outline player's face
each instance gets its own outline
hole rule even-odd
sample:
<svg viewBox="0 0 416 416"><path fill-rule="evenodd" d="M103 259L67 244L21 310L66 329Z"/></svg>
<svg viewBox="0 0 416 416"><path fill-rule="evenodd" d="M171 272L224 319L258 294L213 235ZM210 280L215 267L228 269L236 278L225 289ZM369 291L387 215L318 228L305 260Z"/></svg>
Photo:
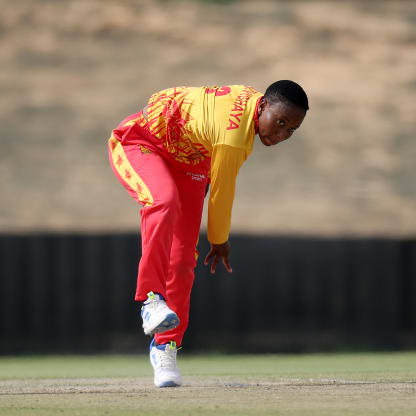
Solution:
<svg viewBox="0 0 416 416"><path fill-rule="evenodd" d="M272 146L290 138L294 131L300 127L306 114L305 110L300 107L282 102L269 104L263 99L259 106L259 129L258 134L262 143L266 146Z"/></svg>

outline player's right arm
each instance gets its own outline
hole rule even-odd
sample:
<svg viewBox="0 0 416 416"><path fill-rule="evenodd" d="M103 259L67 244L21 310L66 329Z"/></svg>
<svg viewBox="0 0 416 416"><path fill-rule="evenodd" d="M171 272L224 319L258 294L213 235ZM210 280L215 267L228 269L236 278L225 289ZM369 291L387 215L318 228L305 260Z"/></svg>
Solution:
<svg viewBox="0 0 416 416"><path fill-rule="evenodd" d="M210 270L214 274L216 265L222 260L228 272L232 272L229 260L229 253L230 249L228 240L231 224L231 220L232 208L235 192L236 179L240 168L246 158L246 153L244 149L222 144L214 146L211 158L211 175L210 194L208 206L208 239L211 244L211 248L205 260L206 266L212 258L213 259Z"/></svg>
<svg viewBox="0 0 416 416"><path fill-rule="evenodd" d="M251 151L255 133L253 119L257 101L261 94L250 87L242 85L234 85L208 90L206 94L212 94L207 101L206 113L211 115L209 122L208 136L212 144L211 165L211 185L208 207L208 239L211 244L211 249L205 263L212 259L211 272L215 272L215 267L221 259L227 270L231 273L231 268L229 264L229 248L228 240L231 224L231 216L237 176L240 168Z"/></svg>

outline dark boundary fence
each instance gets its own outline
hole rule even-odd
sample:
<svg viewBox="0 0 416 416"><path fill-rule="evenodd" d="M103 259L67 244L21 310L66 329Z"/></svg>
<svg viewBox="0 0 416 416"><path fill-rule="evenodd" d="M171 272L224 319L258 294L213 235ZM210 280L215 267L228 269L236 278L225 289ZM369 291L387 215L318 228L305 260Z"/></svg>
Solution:
<svg viewBox="0 0 416 416"><path fill-rule="evenodd" d="M234 235L231 240L233 275L228 275L221 266L215 276L210 275L199 259L192 298L190 326L183 342L188 351L271 352L323 351L345 349L416 349L416 239L401 240L374 238L346 238L274 237ZM0 354L46 352L145 352L149 340L142 335L137 304L133 300L140 249L140 237L134 234L83 235L79 234L38 234L34 235L0 235ZM205 236L201 236L199 247L202 258L209 248Z"/></svg>

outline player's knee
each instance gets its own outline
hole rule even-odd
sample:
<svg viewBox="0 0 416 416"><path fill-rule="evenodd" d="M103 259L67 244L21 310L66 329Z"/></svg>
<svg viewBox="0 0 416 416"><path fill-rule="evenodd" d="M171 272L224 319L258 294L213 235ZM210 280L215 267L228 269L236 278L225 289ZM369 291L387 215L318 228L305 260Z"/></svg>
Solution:
<svg viewBox="0 0 416 416"><path fill-rule="evenodd" d="M162 211L167 212L174 214L179 211L180 207L180 203L178 194L176 189L166 189L162 196L161 197L158 202L159 207Z"/></svg>
<svg viewBox="0 0 416 416"><path fill-rule="evenodd" d="M185 261L181 260L175 261L175 259L171 259L171 268L173 271L173 273L177 275L179 279L180 279L184 282L189 282L189 285L193 285L192 284L194 277L194 272L196 264L195 260L191 259L190 261Z"/></svg>

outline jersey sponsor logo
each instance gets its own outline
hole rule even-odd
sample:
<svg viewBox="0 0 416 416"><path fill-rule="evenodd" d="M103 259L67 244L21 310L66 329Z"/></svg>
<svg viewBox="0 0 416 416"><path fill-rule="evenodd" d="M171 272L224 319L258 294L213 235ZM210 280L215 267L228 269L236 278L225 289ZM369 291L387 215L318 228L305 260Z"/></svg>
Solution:
<svg viewBox="0 0 416 416"><path fill-rule="evenodd" d="M248 101L256 92L252 87L245 87L235 100L233 104L234 105L229 115L229 121L228 119L229 124L226 130L231 130L239 128L241 122L241 118L243 115L244 110Z"/></svg>
<svg viewBox="0 0 416 416"><path fill-rule="evenodd" d="M205 180L206 176L204 174L200 174L191 172L186 172L186 175L190 176L192 180L198 181L201 182L204 180Z"/></svg>

